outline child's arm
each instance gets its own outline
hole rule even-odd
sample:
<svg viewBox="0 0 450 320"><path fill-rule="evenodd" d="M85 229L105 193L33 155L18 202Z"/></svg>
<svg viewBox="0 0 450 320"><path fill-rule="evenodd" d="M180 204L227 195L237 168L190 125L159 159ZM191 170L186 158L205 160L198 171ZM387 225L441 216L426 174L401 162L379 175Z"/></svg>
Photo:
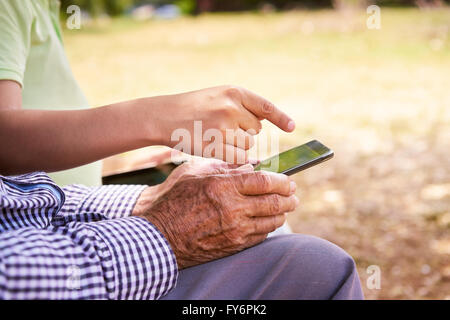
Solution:
<svg viewBox="0 0 450 320"><path fill-rule="evenodd" d="M253 137L261 128L261 119L267 119L285 131L293 131L295 125L293 120L265 99L243 88L223 86L179 94L138 99L90 109L61 111L23 110L19 106L11 105L0 110L0 174L16 174L39 170L51 172L68 169L99 160L112 155L151 145L166 145L173 148L179 141L172 141L171 136L178 128L183 130L183 139L189 139L192 143L200 138L200 148L190 148L197 157L208 144L202 141L203 136L195 138L194 121L200 121L202 126L202 133L209 129L214 129L223 135L219 142L214 139L215 147L221 149L223 157L229 162L242 162L246 160L246 152L253 144ZM0 86L0 102L12 92L3 93ZM19 101L20 97L16 96L5 100ZM227 129L234 130L231 137L226 134Z"/></svg>

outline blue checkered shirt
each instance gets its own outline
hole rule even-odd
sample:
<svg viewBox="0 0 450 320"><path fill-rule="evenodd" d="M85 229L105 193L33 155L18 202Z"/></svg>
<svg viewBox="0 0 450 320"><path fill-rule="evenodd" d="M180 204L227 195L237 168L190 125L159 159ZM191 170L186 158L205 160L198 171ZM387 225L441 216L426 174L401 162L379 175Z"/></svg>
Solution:
<svg viewBox="0 0 450 320"><path fill-rule="evenodd" d="M75 185L60 188L44 173L38 172L19 176L7 177L0 176L0 299L157 299L169 292L175 285L178 273L175 257L167 241L157 229L150 222L143 218L130 216L137 199L145 186L112 186L90 187Z"/></svg>

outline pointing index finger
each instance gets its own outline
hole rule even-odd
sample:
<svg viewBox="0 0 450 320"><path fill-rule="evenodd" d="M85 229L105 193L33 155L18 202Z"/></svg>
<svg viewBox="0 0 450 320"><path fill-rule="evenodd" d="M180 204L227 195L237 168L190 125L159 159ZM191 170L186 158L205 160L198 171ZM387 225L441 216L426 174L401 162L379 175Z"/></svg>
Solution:
<svg viewBox="0 0 450 320"><path fill-rule="evenodd" d="M272 103L264 98L248 90L244 89L242 91L242 102L243 106L260 119L266 119L274 124L281 129L287 132L292 132L295 128L295 124L294 120L285 113L279 109Z"/></svg>

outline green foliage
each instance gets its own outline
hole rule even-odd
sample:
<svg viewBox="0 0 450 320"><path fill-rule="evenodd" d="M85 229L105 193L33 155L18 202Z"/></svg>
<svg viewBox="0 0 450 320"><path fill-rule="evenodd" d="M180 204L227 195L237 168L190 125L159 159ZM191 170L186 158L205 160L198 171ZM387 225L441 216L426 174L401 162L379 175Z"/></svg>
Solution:
<svg viewBox="0 0 450 320"><path fill-rule="evenodd" d="M183 14L192 14L195 12L196 6L196 1L194 0L177 0L173 3L176 4L178 6Z"/></svg>
<svg viewBox="0 0 450 320"><path fill-rule="evenodd" d="M139 1L132 0L61 0L61 8L64 12L69 5L77 5L83 10L89 12L92 16L97 16L102 13L106 13L112 16L114 16L122 14L129 8L133 5Z"/></svg>
<svg viewBox="0 0 450 320"><path fill-rule="evenodd" d="M66 13L67 8L71 5L76 5L80 7L81 9L86 11L90 13L91 15L96 16L105 11L105 2L107 2L108 1L100 0L61 0L61 10Z"/></svg>
<svg viewBox="0 0 450 320"><path fill-rule="evenodd" d="M133 0L108 0L110 1L105 1L105 11L109 14L115 16L119 15L125 12L126 9L130 8L133 4Z"/></svg>

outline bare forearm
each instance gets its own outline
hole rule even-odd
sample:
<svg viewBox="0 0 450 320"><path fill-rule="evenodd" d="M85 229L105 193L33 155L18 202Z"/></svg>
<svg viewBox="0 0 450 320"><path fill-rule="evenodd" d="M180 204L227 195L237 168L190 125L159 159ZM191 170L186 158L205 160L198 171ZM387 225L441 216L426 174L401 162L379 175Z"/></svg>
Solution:
<svg viewBox="0 0 450 320"><path fill-rule="evenodd" d="M3 88L0 80L0 174L12 174L36 170L55 171L67 169L105 158L111 155L150 145L160 144L175 147L172 135L177 129L184 128L191 137L196 135L194 123L200 121L205 132L210 129L215 129L222 133L230 129L237 135L231 139L215 138L213 147L224 152L218 152L214 155L222 160L225 151L232 161L238 162L246 158L246 152L252 145L253 135L261 130L261 119L267 119L285 131L292 132L295 127L294 121L270 102L259 96L243 88L230 86L221 86L178 94L140 99L95 109L72 111L32 111L20 110L20 87L13 83L13 89ZM12 98L2 104L2 90L9 94L13 90ZM194 150L196 156L204 155L203 149L207 144L201 144L201 150ZM238 143L242 139L246 143Z"/></svg>
<svg viewBox="0 0 450 320"><path fill-rule="evenodd" d="M6 110L0 111L0 143L1 147L0 158L0 174L16 174L38 170L42 170L50 172L62 170L86 164L119 153L153 144L160 143L155 129L152 135L152 99L141 99L93 109L70 111L16 110Z"/></svg>

